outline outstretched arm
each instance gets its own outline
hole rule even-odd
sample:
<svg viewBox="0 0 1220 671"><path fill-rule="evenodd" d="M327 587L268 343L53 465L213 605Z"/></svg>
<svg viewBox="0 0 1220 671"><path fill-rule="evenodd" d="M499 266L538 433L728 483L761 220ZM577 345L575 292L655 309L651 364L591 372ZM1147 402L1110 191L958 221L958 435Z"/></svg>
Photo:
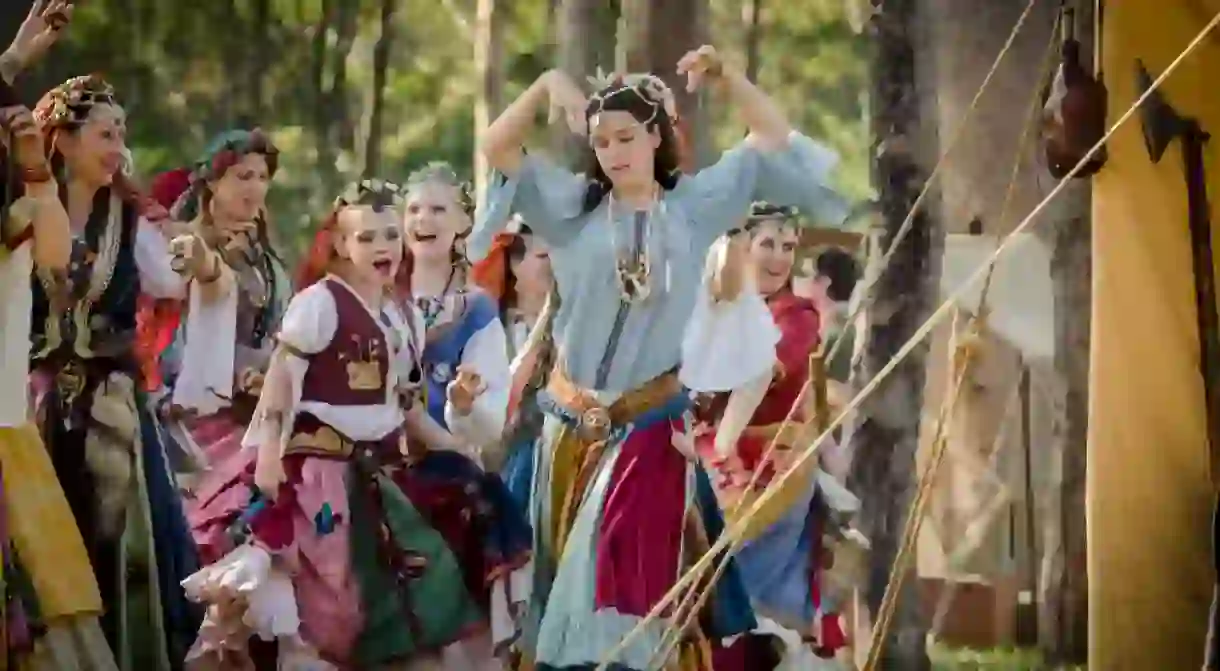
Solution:
<svg viewBox="0 0 1220 671"><path fill-rule="evenodd" d="M688 89L693 90L705 79L723 89L749 129L752 140L759 148L769 150L785 148L792 128L783 112L771 98L748 79L745 74L730 64L724 62L714 47L706 45L682 57L678 65L678 74L688 76Z"/></svg>

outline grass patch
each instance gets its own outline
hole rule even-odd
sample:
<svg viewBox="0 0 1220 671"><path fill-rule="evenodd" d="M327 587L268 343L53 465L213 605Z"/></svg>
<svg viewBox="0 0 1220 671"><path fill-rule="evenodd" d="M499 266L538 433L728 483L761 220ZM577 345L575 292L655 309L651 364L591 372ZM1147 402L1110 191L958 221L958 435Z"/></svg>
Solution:
<svg viewBox="0 0 1220 671"><path fill-rule="evenodd" d="M960 648L951 648L941 645L935 645L928 651L934 671L972 671L976 670L999 671L1085 671L1085 667L1063 667L1059 669L1053 669L1045 664L1040 654L1035 650L1026 650L1010 648L1000 648L988 650L976 650Z"/></svg>

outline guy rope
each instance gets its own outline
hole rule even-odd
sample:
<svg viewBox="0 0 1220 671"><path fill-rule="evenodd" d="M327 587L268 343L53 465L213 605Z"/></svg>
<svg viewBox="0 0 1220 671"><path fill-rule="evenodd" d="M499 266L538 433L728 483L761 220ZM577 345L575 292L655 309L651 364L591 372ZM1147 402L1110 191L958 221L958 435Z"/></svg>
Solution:
<svg viewBox="0 0 1220 671"><path fill-rule="evenodd" d="M712 546L600 664L597 669L606 669L626 646L643 632L646 626L668 608L693 584L699 584L718 557L731 555L739 546L752 519L787 483L789 478L803 466L850 414L857 410L862 404L959 302L964 299L972 286L990 274L997 261L1008 251L1019 236L1034 225L1043 211L1086 166L1118 129L1122 127L1200 45L1220 23L1218 12L1151 84L1057 184L999 244L991 256L937 308L895 355L847 405L826 430L801 452L789 471L785 472L755 500L743 516L735 520ZM884 640L885 611L893 611L904 566L911 556L909 547L896 558L880 612L883 626L875 627L869 663L864 670L871 671L880 655L880 640ZM917 495L904 534L904 540L917 522L921 509ZM925 489L931 472L926 468L918 485L919 490ZM903 226L912 220L917 201ZM893 243L886 257L895 250ZM791 411L785 424L793 417Z"/></svg>

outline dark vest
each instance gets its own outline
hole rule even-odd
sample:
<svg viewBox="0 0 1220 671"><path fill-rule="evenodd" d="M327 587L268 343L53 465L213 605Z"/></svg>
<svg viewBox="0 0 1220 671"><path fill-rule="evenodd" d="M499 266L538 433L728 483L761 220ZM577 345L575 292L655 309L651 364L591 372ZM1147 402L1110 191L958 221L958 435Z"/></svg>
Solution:
<svg viewBox="0 0 1220 671"><path fill-rule="evenodd" d="M386 402L388 377L391 360L390 347L380 326L356 296L343 285L332 280L324 280L324 285L333 297L337 314L337 329L329 344L321 351L309 357L309 366L302 384L302 401L312 401L337 406L381 405Z"/></svg>
<svg viewBox="0 0 1220 671"><path fill-rule="evenodd" d="M82 236L74 239L68 275L72 285L72 307L60 316L62 341L45 358L72 352L76 337L74 314L81 309L89 309L88 327L92 332L93 349L103 358L122 358L130 355L136 326L137 302L141 289L134 253L135 238L139 217L135 204L123 203L118 234L118 249L107 286L95 304L84 307L81 300L89 291L97 259L110 216L110 189L101 189L95 197L91 214ZM48 295L36 271L32 284L32 357L38 359L46 344L46 321L51 312ZM106 272L105 268L97 268L98 273Z"/></svg>

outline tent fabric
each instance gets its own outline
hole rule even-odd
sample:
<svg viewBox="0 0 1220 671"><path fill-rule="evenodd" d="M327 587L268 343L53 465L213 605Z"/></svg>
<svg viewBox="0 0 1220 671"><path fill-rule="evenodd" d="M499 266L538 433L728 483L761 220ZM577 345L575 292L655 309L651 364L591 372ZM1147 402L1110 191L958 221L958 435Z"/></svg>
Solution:
<svg viewBox="0 0 1220 671"><path fill-rule="evenodd" d="M1055 342L1053 289L1051 281L1049 253L1045 244L1032 234L1021 234L996 264L991 286L988 293L988 325L992 332L1020 351L1028 359L1047 361L1053 359ZM951 234L947 236L942 262L941 290L942 300L951 298L993 254L1000 241L994 236L986 235ZM972 282L959 307L971 312L978 308L984 281Z"/></svg>
<svg viewBox="0 0 1220 671"><path fill-rule="evenodd" d="M1190 245L1181 155L1176 143L1155 166L1144 148L1139 116L1134 117L1111 139L1109 162L1093 181L1093 297L1087 492L1090 668L1108 671L1198 669L1202 665L1206 620L1212 585L1209 530L1213 491L1208 472L1202 384L1199 369ZM1139 97L1134 84L1137 58L1157 77L1211 18L1220 3L1191 0L1121 0L1105 3L1102 67L1108 88L1111 124ZM1199 118L1204 128L1220 134L1220 95L1215 94L1215 73L1220 71L1220 43L1214 34L1170 79L1162 89L1179 112ZM1207 151L1213 222L1220 221L1220 163L1214 141Z"/></svg>

